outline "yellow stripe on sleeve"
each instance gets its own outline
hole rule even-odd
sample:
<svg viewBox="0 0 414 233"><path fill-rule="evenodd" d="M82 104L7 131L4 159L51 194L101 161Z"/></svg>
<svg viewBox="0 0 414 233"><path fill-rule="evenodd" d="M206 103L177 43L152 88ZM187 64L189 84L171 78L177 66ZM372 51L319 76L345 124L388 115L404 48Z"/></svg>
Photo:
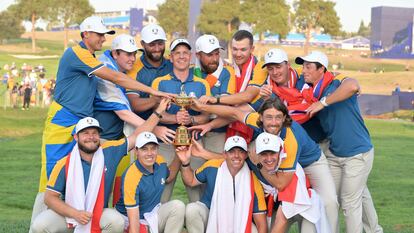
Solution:
<svg viewBox="0 0 414 233"><path fill-rule="evenodd" d="M57 177L58 179L59 174L65 165L66 163L67 156L65 156L56 163L50 175L49 179L47 183L47 186L54 187L56 183Z"/></svg>
<svg viewBox="0 0 414 233"><path fill-rule="evenodd" d="M193 79L195 82L199 82L203 84L205 88L206 92L205 95L207 96L211 96L211 92L210 87L207 81L204 79L194 76Z"/></svg>
<svg viewBox="0 0 414 233"><path fill-rule="evenodd" d="M229 71L230 75L227 88L227 92L230 94L235 94L236 92L236 81L235 72L233 68L234 67L229 66L225 66L225 68Z"/></svg>
<svg viewBox="0 0 414 233"><path fill-rule="evenodd" d="M137 75L138 73L144 66L140 58L137 58L136 62L133 65L132 69L127 72L127 76L134 80L137 80Z"/></svg>
<svg viewBox="0 0 414 233"><path fill-rule="evenodd" d="M261 211L265 211L267 208L263 188L260 182L254 173L252 172L254 191L256 195L258 204L258 210Z"/></svg>
<svg viewBox="0 0 414 233"><path fill-rule="evenodd" d="M123 185L124 203L127 206L132 206L137 205L136 199L135 198L138 185L142 176L142 174L138 169L135 164L132 164L125 174L124 183Z"/></svg>
<svg viewBox="0 0 414 233"><path fill-rule="evenodd" d="M157 155L156 159L156 163L159 164L166 163L166 161L164 157L160 155Z"/></svg>
<svg viewBox="0 0 414 233"><path fill-rule="evenodd" d="M121 145L125 143L125 138L124 138L117 140L113 140L107 141L102 144L102 149L108 148L109 147L113 147Z"/></svg>
<svg viewBox="0 0 414 233"><path fill-rule="evenodd" d="M262 62L258 62L255 66L253 72L253 78L252 76L250 83L249 81L249 85L254 85L259 86L263 85L266 80L267 76L267 72L264 68L263 70L262 67L264 63Z"/></svg>
<svg viewBox="0 0 414 233"><path fill-rule="evenodd" d="M295 166L295 162L297 161L298 144L297 143L296 137L295 137L291 128L287 128L286 135L286 137L284 141L284 144L287 155L286 159L281 163L280 168L281 169L287 170L291 169Z"/></svg>
<svg viewBox="0 0 414 233"><path fill-rule="evenodd" d="M260 117L259 113L255 112L251 113L249 113L246 118L244 123L247 125L253 126L258 128L259 127L257 123Z"/></svg>
<svg viewBox="0 0 414 233"><path fill-rule="evenodd" d="M94 68L98 66L102 63L93 56L88 50L83 48L80 46L79 46L72 47L72 48L76 56L85 64L92 68Z"/></svg>
<svg viewBox="0 0 414 233"><path fill-rule="evenodd" d="M160 77L156 78L152 83L151 87L155 90L159 90L159 86L162 81L169 80L171 79L171 77L168 73L167 75Z"/></svg>
<svg viewBox="0 0 414 233"><path fill-rule="evenodd" d="M196 174L198 174L204 170L205 169L209 167L219 168L224 161L224 159L211 159L206 162L200 167L196 170Z"/></svg>

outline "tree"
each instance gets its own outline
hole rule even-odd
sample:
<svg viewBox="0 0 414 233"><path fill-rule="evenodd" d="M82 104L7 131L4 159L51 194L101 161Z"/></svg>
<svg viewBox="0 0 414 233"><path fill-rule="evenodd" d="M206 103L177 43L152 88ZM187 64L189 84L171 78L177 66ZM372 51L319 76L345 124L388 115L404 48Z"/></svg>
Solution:
<svg viewBox="0 0 414 233"><path fill-rule="evenodd" d="M92 15L94 12L94 8L90 4L88 0L64 0L66 1L58 0L53 0L53 3L51 7L53 13L50 14L49 19L58 21L63 23L64 29L64 48L66 49L68 46L68 27L72 24L78 23L79 24L87 17Z"/></svg>
<svg viewBox="0 0 414 233"><path fill-rule="evenodd" d="M174 32L178 33L181 35L187 35L188 30L187 28L189 3L188 0L166 0L163 4L159 5L158 9L158 13L159 17L157 17L160 24L163 28L171 37Z"/></svg>
<svg viewBox="0 0 414 233"><path fill-rule="evenodd" d="M357 35L359 35L365 37L369 37L371 33L371 25L365 26L363 21L362 19L357 33Z"/></svg>
<svg viewBox="0 0 414 233"><path fill-rule="evenodd" d="M215 35L219 40L223 40L229 42L232 36L237 29L240 23L239 17L240 13L240 0L217 0L215 1L205 1L202 7L198 22L198 26L201 32ZM228 44L228 52L230 53L230 43L226 43ZM230 54L229 58L231 58Z"/></svg>
<svg viewBox="0 0 414 233"><path fill-rule="evenodd" d="M1 12L0 13L0 32L1 30L0 37L0 45L4 39L6 39L19 38L24 31L24 29L22 25L21 24L21 20L17 17L16 16L12 10L8 9L8 10Z"/></svg>
<svg viewBox="0 0 414 233"><path fill-rule="evenodd" d="M339 19L334 8L335 4L334 2L319 0L298 0L294 2L295 16L295 24L298 30L305 33L306 39L304 49L305 54L309 53L308 52L309 46L309 42L311 38L311 32L317 29L322 28L325 34L329 34L334 36L340 34L340 30L341 26Z"/></svg>
<svg viewBox="0 0 414 233"><path fill-rule="evenodd" d="M245 0L241 7L241 20L252 25L253 25L254 33L259 33L261 42L264 38L264 33L267 32L278 34L281 38L285 38L289 31L289 6L285 2L285 0Z"/></svg>
<svg viewBox="0 0 414 233"><path fill-rule="evenodd" d="M47 18L48 18L50 6L51 6L51 0L16 0L16 4L11 6L20 18L20 19L30 21L32 25L31 33L32 47L32 52L36 52L36 42L35 25L37 21L38 20L42 18L46 19Z"/></svg>

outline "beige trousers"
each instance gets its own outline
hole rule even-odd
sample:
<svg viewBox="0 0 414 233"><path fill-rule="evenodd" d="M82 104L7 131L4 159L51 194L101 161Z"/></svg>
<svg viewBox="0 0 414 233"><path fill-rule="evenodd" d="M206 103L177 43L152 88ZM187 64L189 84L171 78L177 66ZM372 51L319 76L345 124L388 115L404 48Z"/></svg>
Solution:
<svg viewBox="0 0 414 233"><path fill-rule="evenodd" d="M186 208L185 219L186 228L188 232L189 233L204 233L207 227L208 220L209 214L209 209L202 203L198 201L187 204ZM256 233L258 232L256 227L255 224L252 224L252 233Z"/></svg>
<svg viewBox="0 0 414 233"><path fill-rule="evenodd" d="M32 224L31 229L33 233L38 233L61 232L69 232L69 233L73 232L73 229L68 229L66 221L64 217L58 214L55 211L48 209L38 215L35 219ZM124 220L121 214L114 209L104 208L100 221L100 226L103 233L123 233L124 229Z"/></svg>
<svg viewBox="0 0 414 233"><path fill-rule="evenodd" d="M360 233L363 229L363 199L364 193L367 188L367 180L372 167L374 156L374 148L369 151L350 157L341 157L335 156L332 152L328 150L326 156L328 160L331 171L339 198L339 202L344 212L346 228L346 233ZM368 217L372 219L372 216ZM373 213L366 213L369 214Z"/></svg>
<svg viewBox="0 0 414 233"><path fill-rule="evenodd" d="M326 213L331 229L331 233L337 232L338 227L338 213L339 207L337 194L334 181L332 175L330 171L328 162L323 152L322 151L320 159L303 169L309 180L312 187L320 196L323 201L325 208Z"/></svg>

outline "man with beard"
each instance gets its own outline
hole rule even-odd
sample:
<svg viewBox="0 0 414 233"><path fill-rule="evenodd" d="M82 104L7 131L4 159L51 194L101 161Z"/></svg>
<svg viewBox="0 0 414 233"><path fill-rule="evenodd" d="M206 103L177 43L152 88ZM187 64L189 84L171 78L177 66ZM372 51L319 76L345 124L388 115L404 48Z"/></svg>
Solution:
<svg viewBox="0 0 414 233"><path fill-rule="evenodd" d="M116 32L108 29L104 24L102 18L96 16L92 16L85 19L80 25L80 34L82 41L78 44L70 48L66 49L60 60L56 80L56 86L54 90L54 100L50 105L43 133L42 141L41 156L42 162L39 189L33 208L32 221L38 213L45 209L43 202L43 197L47 182L53 168L57 161L70 152L75 144L72 134L74 128L77 122L81 119L88 116L93 116L93 103L97 87L97 77L107 80L125 88L132 89L138 91L143 91L156 96L171 96L166 94L155 91L149 87L129 78L124 73L115 71L103 65L95 56L95 52L101 50L104 42L106 41L105 34L113 34Z"/></svg>
<svg viewBox="0 0 414 233"><path fill-rule="evenodd" d="M220 49L224 49L220 45L218 39L212 35L205 34L199 37L196 41L196 66L194 69L194 75L201 78L205 79L208 83L211 91L211 95L219 98L225 95L233 94L234 92L228 89L229 83L234 82L234 71L230 66L225 66L220 56ZM224 145L226 135L225 134L227 127L223 126L222 128L214 129L203 136L202 140L203 140L204 147L220 154ZM206 157L203 158L207 160L212 158ZM213 114L211 118L216 119Z"/></svg>
<svg viewBox="0 0 414 233"><path fill-rule="evenodd" d="M127 75L151 88L153 80L158 77L166 75L172 71L172 64L168 59L164 58L166 35L162 27L156 24L149 24L144 27L141 32L141 45L143 49L143 53L135 63L132 69L126 73ZM146 93L143 92L129 91L127 93L132 109L142 118L146 120L152 111L152 108L158 104L159 98L152 96L151 97ZM164 141L166 140L171 143L170 139L174 137L174 132L168 130L169 138L160 138Z"/></svg>
<svg viewBox="0 0 414 233"><path fill-rule="evenodd" d="M234 78L234 82L229 83L229 88L234 94L225 96L211 97L203 97L199 100L203 103L222 104L231 105L241 107L246 111L256 111L260 105L258 105L259 94L261 85L264 83L266 77L263 69L261 68L262 64L253 54L254 49L253 40L253 35L249 32L245 30L238 30L233 36L231 46L233 61L232 65L235 72ZM248 143L250 143L252 135L252 131L247 126L240 122L232 122L227 129L227 136L239 135L245 138ZM219 121L222 119L218 119L215 121Z"/></svg>
<svg viewBox="0 0 414 233"><path fill-rule="evenodd" d="M108 232L123 232L124 225L124 221L122 217L117 211L107 208L108 200L112 189L112 185L118 163L126 153L134 147L136 138L138 134L144 131L151 131L159 120L158 115L154 114L141 127L137 128L133 134L128 138L115 141L107 141L101 147L100 142L100 133L102 130L97 120L90 117L83 118L76 124L74 138L76 143L72 150L69 154L58 161L50 176L45 194L45 203L49 208L38 215L33 222L31 229L34 232L72 232L74 227L74 232L101 232L102 229ZM155 111L159 114L163 113L169 104L169 100L163 99L158 107Z"/></svg>

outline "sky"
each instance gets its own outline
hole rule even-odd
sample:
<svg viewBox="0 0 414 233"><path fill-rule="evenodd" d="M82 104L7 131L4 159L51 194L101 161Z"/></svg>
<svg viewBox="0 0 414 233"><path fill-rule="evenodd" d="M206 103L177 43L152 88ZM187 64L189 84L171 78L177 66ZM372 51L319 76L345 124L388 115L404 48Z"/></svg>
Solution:
<svg viewBox="0 0 414 233"><path fill-rule="evenodd" d="M340 19L343 30L350 32L356 32L358 29L362 19L366 26L370 21L371 8L378 6L390 6L401 7L414 8L414 0L333 0L336 4L335 8ZM124 0L116 1L115 5L113 0L89 0L92 6L98 11L124 10L132 7L143 6L151 8L155 8L157 4L163 3L166 0ZM0 11L5 9L11 4L16 0L0 0ZM290 4L294 1L292 0L285 0Z"/></svg>

